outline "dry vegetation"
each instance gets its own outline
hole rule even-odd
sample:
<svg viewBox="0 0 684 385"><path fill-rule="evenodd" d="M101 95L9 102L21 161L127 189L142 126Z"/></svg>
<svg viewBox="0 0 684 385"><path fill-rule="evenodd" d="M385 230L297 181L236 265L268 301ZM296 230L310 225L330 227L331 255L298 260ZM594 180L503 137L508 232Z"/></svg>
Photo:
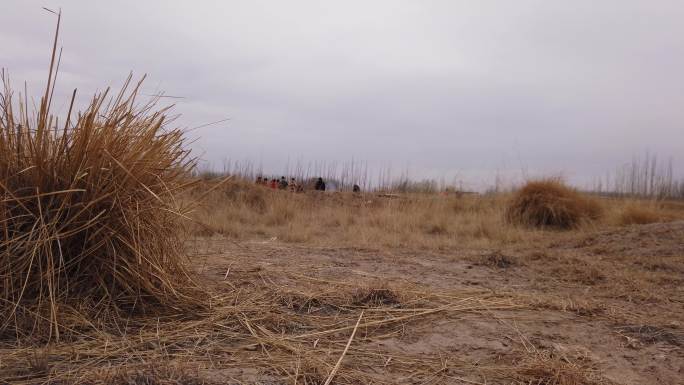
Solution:
<svg viewBox="0 0 684 385"><path fill-rule="evenodd" d="M514 196L506 209L506 217L509 223L539 228L564 229L576 228L582 224L599 218L602 213L602 208L598 202L580 193L565 185L561 181L552 179L530 181L514 194Z"/></svg>
<svg viewBox="0 0 684 385"><path fill-rule="evenodd" d="M514 194L458 194L294 193L272 190L241 181L195 180L190 175L192 163L184 149L181 131L164 126L166 110L134 103L137 87L110 100L98 94L87 109L60 125L49 113L52 84L50 80L38 111L30 116L24 103L15 108L8 83L2 96L0 123L0 327L0 384L516 384L555 385L676 383L682 379L684 305L684 206L681 202L591 198L553 180L532 181Z"/></svg>
<svg viewBox="0 0 684 385"><path fill-rule="evenodd" d="M447 197L436 194L357 194L342 192L327 193L323 194L313 191L300 194L291 194L259 187L245 182L235 182L213 192L204 200L204 204L193 216L197 221L193 229L194 234L206 236L219 235L235 239L274 238L287 242L302 242L320 245L376 246L399 247L403 246L420 247L449 247L457 245L497 242L507 242L520 239L525 233L504 223L501 208L506 199L505 195L486 197L453 194Z"/></svg>
<svg viewBox="0 0 684 385"><path fill-rule="evenodd" d="M96 96L87 109L60 128L49 112L49 85L34 120L28 114L26 106L20 103L15 116L10 84L6 81L0 109L0 218L3 236L0 245L0 334L15 335L19 338L57 338L68 330L66 324L93 322L166 307L177 308L193 302L183 290L191 284L183 264L182 246L177 229L180 213L173 196L187 184L186 175L192 164L183 148L182 131L164 129L165 111L153 111L154 103L134 108L137 86L127 95L126 88L105 108L106 93Z"/></svg>
<svg viewBox="0 0 684 385"><path fill-rule="evenodd" d="M682 343L682 311L674 310L683 298L677 290L684 267L683 226L658 223L643 228L626 219L635 206L658 214L657 219L684 220L684 207L678 203L595 198L603 215L582 222L564 231L546 226L540 229L508 224L506 213L516 201L516 195L328 193L276 191L242 181L192 181L193 190L176 195L176 204L203 202L188 214L190 225L184 231L192 275L199 277L204 295L192 312L151 308L145 313L88 318L96 322L63 325L69 337L46 344L6 335L0 343L0 379L16 384L326 384L396 384L585 384L642 383L654 369L666 382L676 378ZM665 351L669 357L655 366L647 357ZM617 350L632 362L612 355ZM595 333L605 336L595 342Z"/></svg>
<svg viewBox="0 0 684 385"><path fill-rule="evenodd" d="M313 191L295 194L270 189L240 181L233 181L207 195L201 192L212 188L217 182L208 182L188 199L203 195L203 203L192 215L194 222L190 230L192 236L222 236L235 240L272 239L293 243L363 247L403 247L440 249L447 250L454 247L497 247L516 243L531 242L548 236L548 231L563 230L590 231L602 226L619 226L673 221L684 218L684 206L676 202L592 197L566 187L557 181L532 181L514 194L400 194L335 192L323 194Z"/></svg>

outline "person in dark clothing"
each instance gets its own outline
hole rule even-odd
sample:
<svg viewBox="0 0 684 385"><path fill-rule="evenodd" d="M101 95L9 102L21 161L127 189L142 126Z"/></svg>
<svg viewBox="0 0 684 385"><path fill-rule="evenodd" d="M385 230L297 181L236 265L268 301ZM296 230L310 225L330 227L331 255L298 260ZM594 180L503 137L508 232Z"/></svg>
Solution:
<svg viewBox="0 0 684 385"><path fill-rule="evenodd" d="M262 177L260 176L258 176L256 180L256 184L259 185L263 184L262 183Z"/></svg>
<svg viewBox="0 0 684 385"><path fill-rule="evenodd" d="M326 186L322 178L320 177L319 177L316 182L315 185L315 190L318 191L324 191L326 190Z"/></svg>
<svg viewBox="0 0 684 385"><path fill-rule="evenodd" d="M353 187L353 192L355 193L359 193L361 190L359 185L358 184L354 184Z"/></svg>
<svg viewBox="0 0 684 385"><path fill-rule="evenodd" d="M285 177L283 176L282 176L279 182L279 189L284 190L286 190L288 186L288 183Z"/></svg>

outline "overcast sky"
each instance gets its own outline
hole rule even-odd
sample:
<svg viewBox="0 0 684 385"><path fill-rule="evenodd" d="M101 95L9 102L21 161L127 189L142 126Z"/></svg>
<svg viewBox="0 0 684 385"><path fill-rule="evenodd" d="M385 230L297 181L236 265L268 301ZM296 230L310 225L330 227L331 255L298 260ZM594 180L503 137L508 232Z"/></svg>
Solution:
<svg viewBox="0 0 684 385"><path fill-rule="evenodd" d="M491 179L497 173L513 173L523 168L536 175L562 173L572 180L587 180L649 150L664 159L672 157L680 174L684 168L684 3L680 0L529 1L525 0L477 1L141 1L3 0L0 11L0 66L9 70L15 85L27 80L30 90L44 82L55 17L40 8L63 9L61 43L64 49L58 89L63 103L73 88L78 88L82 100L108 85L118 87L129 72L149 75L144 92L161 91L184 98L175 100L181 126L192 127L230 117L229 121L193 131L195 152L217 168L227 159L250 160L277 174L290 162L365 160L373 167L409 168L414 176L458 176L475 185Z"/></svg>

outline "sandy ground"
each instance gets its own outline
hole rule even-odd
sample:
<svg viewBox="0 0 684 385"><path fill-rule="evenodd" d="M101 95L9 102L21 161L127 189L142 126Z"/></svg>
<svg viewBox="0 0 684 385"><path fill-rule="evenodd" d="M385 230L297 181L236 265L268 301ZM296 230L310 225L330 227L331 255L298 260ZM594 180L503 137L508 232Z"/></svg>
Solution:
<svg viewBox="0 0 684 385"><path fill-rule="evenodd" d="M400 250L312 247L282 243L276 240L235 243L224 239L198 239L189 246L192 258L205 280L220 290L254 290L261 286L278 287L281 292L304 293L314 300L284 303L284 307L309 317L331 316L339 309L324 300L341 287L382 288L396 296L376 306L397 308L415 292L442 293L446 296L503 298L516 306L506 309L457 312L445 311L409 320L381 337L355 339L352 348L361 351L368 348L381 354L366 360L354 356L342 362L391 383L523 383L525 377L491 376L492 368L521 366L529 357L545 357L579 369L587 376L579 379L553 374L535 383L579 384L583 382L625 384L684 384L684 222L629 227L615 230L585 232L580 235L551 234L543 244L512 246L504 249ZM414 365L433 366L442 361L444 370L436 370L433 378L414 378L390 357L403 357ZM230 376L238 381L268 383L268 379L246 365L243 372L230 371ZM225 372L206 370L208 380L220 380Z"/></svg>
<svg viewBox="0 0 684 385"><path fill-rule="evenodd" d="M18 346L10 341L0 345L0 384L35 384L198 385L202 384L321 385L332 377L332 384L523 384L527 385L684 384L684 221L672 223L542 234L535 243L518 243L502 248L409 249L322 247L282 242L276 239L235 242L222 237L189 240L186 251L204 286L210 307L191 313L141 319L131 318L114 330L91 329L87 324L71 337L44 347Z"/></svg>

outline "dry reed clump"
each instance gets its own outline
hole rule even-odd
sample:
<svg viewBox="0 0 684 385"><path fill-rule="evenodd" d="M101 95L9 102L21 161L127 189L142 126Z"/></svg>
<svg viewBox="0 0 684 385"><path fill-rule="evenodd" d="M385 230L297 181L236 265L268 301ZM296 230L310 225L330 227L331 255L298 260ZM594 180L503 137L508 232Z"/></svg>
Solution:
<svg viewBox="0 0 684 385"><path fill-rule="evenodd" d="M545 179L529 182L518 191L509 203L505 213L506 219L509 223L539 228L570 229L575 228L584 222L599 218L602 213L602 208L598 202L583 195L579 192L567 186L557 179Z"/></svg>
<svg viewBox="0 0 684 385"><path fill-rule="evenodd" d="M430 235L444 235L449 233L449 230L447 224L443 222L439 222L441 223L433 223L424 225L423 228L424 233Z"/></svg>
<svg viewBox="0 0 684 385"><path fill-rule="evenodd" d="M359 288L351 295L351 304L358 306L378 307L385 306L398 306L401 302L400 294L385 285L381 285L376 287L367 287Z"/></svg>
<svg viewBox="0 0 684 385"><path fill-rule="evenodd" d="M647 224L659 222L667 219L661 213L651 208L638 206L635 204L630 204L625 207L620 214L618 220L620 225Z"/></svg>
<svg viewBox="0 0 684 385"><path fill-rule="evenodd" d="M528 358L518 363L518 375L516 379L519 383L541 385L598 385L607 383L604 380L591 371L576 364L572 363L566 359L562 359L547 351L537 351Z"/></svg>
<svg viewBox="0 0 684 385"><path fill-rule="evenodd" d="M478 257L474 259L474 264L480 266L484 266L493 268L504 269L520 265L520 263L516 257L510 256L503 253L499 251L495 251Z"/></svg>
<svg viewBox="0 0 684 385"><path fill-rule="evenodd" d="M232 180L228 183L223 183L219 180L211 180L204 183L201 187L205 190L218 187L217 194L219 195L218 199L225 200L228 202L237 202L245 204L246 206L260 214L265 212L267 208L267 195L270 191L263 187L254 185L248 182L236 180Z"/></svg>
<svg viewBox="0 0 684 385"><path fill-rule="evenodd" d="M57 338L73 324L94 325L116 320L123 315L174 308L191 303L185 288L193 287L182 262L182 245L178 233L180 213L174 195L187 187L187 176L194 163L185 149L182 130L166 128L167 109L155 109L155 100L139 106L135 103L140 83L130 88L130 77L117 97L108 98L108 91L95 95L86 110L74 115L70 109L63 123L49 113L56 73L51 66L45 93L36 112L31 115L25 101L14 102L8 76L2 71L4 90L0 95L0 334L41 339Z"/></svg>
<svg viewBox="0 0 684 385"><path fill-rule="evenodd" d="M341 306L320 293L318 295L311 293L302 293L293 292L280 295L280 303L287 308L291 309L300 314L312 314L316 313L325 314L336 312L338 312L343 308Z"/></svg>

